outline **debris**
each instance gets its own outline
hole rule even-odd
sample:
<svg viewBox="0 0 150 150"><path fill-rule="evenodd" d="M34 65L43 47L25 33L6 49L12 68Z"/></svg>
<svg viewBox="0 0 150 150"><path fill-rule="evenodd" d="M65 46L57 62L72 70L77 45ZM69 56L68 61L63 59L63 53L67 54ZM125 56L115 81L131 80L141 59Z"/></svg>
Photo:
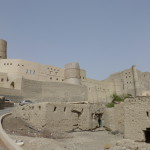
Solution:
<svg viewBox="0 0 150 150"><path fill-rule="evenodd" d="M104 147L104 149L110 149L112 146L109 144L105 144Z"/></svg>
<svg viewBox="0 0 150 150"><path fill-rule="evenodd" d="M24 144L23 140L16 140L16 144L20 146L23 146Z"/></svg>

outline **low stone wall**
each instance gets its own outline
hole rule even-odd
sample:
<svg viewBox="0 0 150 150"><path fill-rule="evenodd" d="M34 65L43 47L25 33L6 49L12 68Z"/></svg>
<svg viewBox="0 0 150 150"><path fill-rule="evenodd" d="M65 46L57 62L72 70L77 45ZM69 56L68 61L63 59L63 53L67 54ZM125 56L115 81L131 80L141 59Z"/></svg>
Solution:
<svg viewBox="0 0 150 150"><path fill-rule="evenodd" d="M14 118L15 117L19 117L20 118L31 126L38 130L46 130L54 132L59 132L70 131L78 128L82 130L88 130L93 129L100 126L98 120L100 115L101 116L102 115L104 110L103 105L99 104L95 105L96 104L87 104L67 103L50 103L44 102L42 103L32 104L24 106L20 106L15 109L13 113Z"/></svg>

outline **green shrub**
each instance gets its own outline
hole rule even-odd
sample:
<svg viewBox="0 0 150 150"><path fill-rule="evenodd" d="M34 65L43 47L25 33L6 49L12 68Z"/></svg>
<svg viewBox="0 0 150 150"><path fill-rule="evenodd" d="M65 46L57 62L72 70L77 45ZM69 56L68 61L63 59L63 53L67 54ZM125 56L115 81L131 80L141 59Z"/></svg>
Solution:
<svg viewBox="0 0 150 150"><path fill-rule="evenodd" d="M124 101L124 98L121 96L116 95L118 94L113 94L112 97L113 100L112 101L113 103L118 102Z"/></svg>
<svg viewBox="0 0 150 150"><path fill-rule="evenodd" d="M110 108L114 107L114 103L112 101L111 103L107 103L106 106L106 107Z"/></svg>
<svg viewBox="0 0 150 150"><path fill-rule="evenodd" d="M110 97L112 97L112 102L106 104L106 107L110 108L115 107L113 106L117 103L119 103L123 101L127 98L133 96L131 94L123 95L125 96L120 96L116 94L114 94Z"/></svg>

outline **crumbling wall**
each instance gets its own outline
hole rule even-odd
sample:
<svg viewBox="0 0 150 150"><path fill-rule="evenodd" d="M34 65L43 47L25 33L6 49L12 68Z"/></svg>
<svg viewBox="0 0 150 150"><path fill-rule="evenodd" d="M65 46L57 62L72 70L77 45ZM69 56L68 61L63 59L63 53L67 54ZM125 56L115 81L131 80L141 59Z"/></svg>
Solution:
<svg viewBox="0 0 150 150"><path fill-rule="evenodd" d="M74 129L78 128L86 130L89 129L88 126L88 120L89 112L87 107L85 106L87 105L79 104L67 104L63 103L63 104L54 103L51 103L47 104L47 111L46 115L47 121L46 129L48 130L57 131L72 131Z"/></svg>
<svg viewBox="0 0 150 150"><path fill-rule="evenodd" d="M150 127L150 97L138 97L134 98L129 98L125 100L124 113L125 111L125 130L124 134L125 138L134 139L132 140L141 141L145 141L144 133L143 130Z"/></svg>
<svg viewBox="0 0 150 150"><path fill-rule="evenodd" d="M22 106L16 108L13 113L13 116L16 117L20 118L32 127L38 130L46 130L50 131L57 132L71 131L75 129L88 130L93 129L97 127L99 127L98 118L92 118L93 114L99 114L99 113L103 114L103 109L104 111L103 105L99 104L99 105L90 104L64 103L52 103L42 102L44 103L39 103Z"/></svg>
<svg viewBox="0 0 150 150"><path fill-rule="evenodd" d="M118 104L115 104L114 111L114 115L115 113L114 117L116 130L120 132L120 133L124 133L124 102L122 102Z"/></svg>
<svg viewBox="0 0 150 150"><path fill-rule="evenodd" d="M115 130L116 130L115 124L115 120L114 117L115 119L114 115L115 116L114 112L114 108L105 108L104 113L104 124L103 125L107 128L114 131Z"/></svg>
<svg viewBox="0 0 150 150"><path fill-rule="evenodd" d="M121 133L124 133L124 103L122 102L123 103L115 104L115 106L111 108L105 108L104 115L104 126L108 128L113 131L117 130L118 131Z"/></svg>

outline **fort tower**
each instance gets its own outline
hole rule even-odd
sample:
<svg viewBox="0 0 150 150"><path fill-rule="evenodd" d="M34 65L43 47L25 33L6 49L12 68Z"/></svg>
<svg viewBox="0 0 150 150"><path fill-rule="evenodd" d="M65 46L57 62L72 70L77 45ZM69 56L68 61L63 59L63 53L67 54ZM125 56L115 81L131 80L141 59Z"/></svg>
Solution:
<svg viewBox="0 0 150 150"><path fill-rule="evenodd" d="M64 76L65 82L67 83L79 85L81 84L80 73L80 68L79 63L70 63L65 65Z"/></svg>
<svg viewBox="0 0 150 150"><path fill-rule="evenodd" d="M0 59L7 59L7 42L4 40L0 39Z"/></svg>

